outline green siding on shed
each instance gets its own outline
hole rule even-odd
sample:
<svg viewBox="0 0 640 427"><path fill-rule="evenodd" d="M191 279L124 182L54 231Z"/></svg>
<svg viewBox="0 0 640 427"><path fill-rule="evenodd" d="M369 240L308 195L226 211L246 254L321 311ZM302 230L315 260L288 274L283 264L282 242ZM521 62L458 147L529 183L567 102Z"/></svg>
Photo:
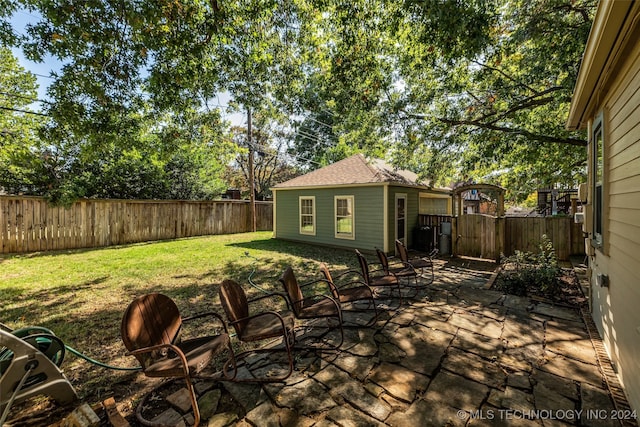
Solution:
<svg viewBox="0 0 640 427"><path fill-rule="evenodd" d="M395 200L396 194L406 194L406 219L407 227L405 244L412 246L412 232L418 222L419 204L419 195L422 190L414 188L395 186L389 186L388 205L388 253L395 253L396 226L395 223Z"/></svg>
<svg viewBox="0 0 640 427"><path fill-rule="evenodd" d="M277 190L275 200L275 238L299 241L330 246L352 248L359 248L370 251L377 247L382 248L384 244L384 186L373 186L343 187L332 188ZM335 238L334 196L354 196L355 234L355 240ZM316 210L316 235L299 234L299 199L303 196L315 196Z"/></svg>

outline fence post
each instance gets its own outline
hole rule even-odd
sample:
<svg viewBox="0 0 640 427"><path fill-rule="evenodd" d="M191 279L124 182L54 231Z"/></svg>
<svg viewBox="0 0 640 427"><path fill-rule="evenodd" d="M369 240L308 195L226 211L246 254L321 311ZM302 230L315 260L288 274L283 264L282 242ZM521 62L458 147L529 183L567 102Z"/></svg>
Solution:
<svg viewBox="0 0 640 427"><path fill-rule="evenodd" d="M506 239L505 226L506 219L503 215L496 218L496 228L495 249L495 253L496 261L499 262L501 257L505 250Z"/></svg>
<svg viewBox="0 0 640 427"><path fill-rule="evenodd" d="M451 245L451 256L456 258L457 254L458 232L458 216L453 216L451 219L452 226Z"/></svg>

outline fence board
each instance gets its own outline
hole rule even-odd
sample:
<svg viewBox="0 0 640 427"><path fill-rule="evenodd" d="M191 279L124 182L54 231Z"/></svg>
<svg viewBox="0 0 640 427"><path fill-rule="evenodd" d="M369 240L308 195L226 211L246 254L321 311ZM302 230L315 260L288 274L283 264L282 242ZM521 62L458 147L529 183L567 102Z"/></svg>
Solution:
<svg viewBox="0 0 640 427"><path fill-rule="evenodd" d="M538 252L543 233L551 240L557 255L560 260L566 260L573 255L584 255L584 244L582 236L581 225L573 223L573 218L569 217L534 217L530 218L512 217L505 217L505 243L504 254L508 256L514 254L516 250L531 252Z"/></svg>
<svg viewBox="0 0 640 427"><path fill-rule="evenodd" d="M0 253L13 253L95 247L205 235L247 232L251 230L250 205L248 201L158 201L81 199L67 208L50 205L41 197L0 196ZM257 230L272 230L273 212L273 202L256 202Z"/></svg>
<svg viewBox="0 0 640 427"><path fill-rule="evenodd" d="M8 235L9 228L9 224L8 220L9 216L9 209L8 202L4 204L0 204L0 249L3 252L8 251L8 245L9 233Z"/></svg>
<svg viewBox="0 0 640 427"><path fill-rule="evenodd" d="M498 260L501 254L508 256L514 254L516 250L526 252L538 252L542 237L545 233L552 243L557 255L560 260L568 260L571 255L584 255L584 238L580 224L575 224L572 217L503 217L499 218L487 215L467 214L451 218L454 224L456 242L455 247L455 255L478 257ZM422 225L440 221L436 216L420 215L418 222Z"/></svg>

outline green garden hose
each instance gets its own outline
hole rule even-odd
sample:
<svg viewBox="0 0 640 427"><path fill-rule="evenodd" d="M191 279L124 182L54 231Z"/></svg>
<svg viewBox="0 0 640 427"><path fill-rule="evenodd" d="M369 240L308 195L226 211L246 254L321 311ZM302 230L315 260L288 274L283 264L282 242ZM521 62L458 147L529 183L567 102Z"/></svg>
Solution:
<svg viewBox="0 0 640 427"><path fill-rule="evenodd" d="M113 370L130 371L138 371L142 369L140 366L136 367L119 367L106 364L98 361L87 356L62 342L52 331L46 328L38 326L28 326L10 332L30 344L48 357L56 366L60 367L64 359L66 350L83 359L91 363L104 368ZM13 352L7 348L0 348L0 367L8 366L13 356ZM0 369L0 374L5 370Z"/></svg>
<svg viewBox="0 0 640 427"><path fill-rule="evenodd" d="M66 345L64 346L68 351L81 358L93 364L107 369L125 371L138 371L142 370L142 366L134 367L119 367L106 364L93 359Z"/></svg>
<svg viewBox="0 0 640 427"><path fill-rule="evenodd" d="M256 265L259 260L255 257L251 255L250 255L248 251L245 251L244 255L249 258L253 258L254 262L252 266L252 270L248 277L248 281L251 286L262 292L266 294L270 293L270 291L268 291L262 288L253 282L252 279L253 275L255 274L257 269Z"/></svg>

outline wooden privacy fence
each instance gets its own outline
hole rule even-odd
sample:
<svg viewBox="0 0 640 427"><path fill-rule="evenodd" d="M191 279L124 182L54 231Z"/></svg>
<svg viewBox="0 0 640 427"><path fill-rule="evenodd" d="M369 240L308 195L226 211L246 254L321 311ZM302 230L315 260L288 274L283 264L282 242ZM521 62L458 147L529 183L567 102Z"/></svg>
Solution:
<svg viewBox="0 0 640 427"><path fill-rule="evenodd" d="M440 216L436 218L437 226L436 235L440 235L440 225L443 221L452 223L452 247L454 255L460 255L499 260L501 254L508 256L514 254L516 250L527 252L538 252L544 234L551 240L557 256L561 260L568 260L571 255L584 255L584 240L581 224L575 224L572 217L499 217L477 214L467 214L462 216L444 218ZM429 223L430 218L420 218L420 225Z"/></svg>
<svg viewBox="0 0 640 427"><path fill-rule="evenodd" d="M250 202L241 200L207 201L176 201L110 200L81 199L69 207L53 206L41 198L29 197L0 196L0 253L11 253L99 247L149 241L206 235L238 233L251 231ZM256 202L257 230L272 230L273 209L272 202Z"/></svg>
<svg viewBox="0 0 640 427"><path fill-rule="evenodd" d="M571 255L585 255L585 242L582 230L582 224L575 223L573 217L505 217L505 244L504 251L505 255L512 255L517 250L528 252L539 252L539 247L542 235L546 235L551 241L559 260L568 260Z"/></svg>
<svg viewBox="0 0 640 427"><path fill-rule="evenodd" d="M458 255L464 255L498 260L502 254L509 256L514 254L516 250L527 252L539 252L539 246L542 240L542 236L546 235L552 243L558 259L567 261L571 255L584 255L584 238L582 233L581 224L575 224L572 217L497 217L485 215L471 215L459 216L454 223L454 235L456 239L454 252Z"/></svg>

